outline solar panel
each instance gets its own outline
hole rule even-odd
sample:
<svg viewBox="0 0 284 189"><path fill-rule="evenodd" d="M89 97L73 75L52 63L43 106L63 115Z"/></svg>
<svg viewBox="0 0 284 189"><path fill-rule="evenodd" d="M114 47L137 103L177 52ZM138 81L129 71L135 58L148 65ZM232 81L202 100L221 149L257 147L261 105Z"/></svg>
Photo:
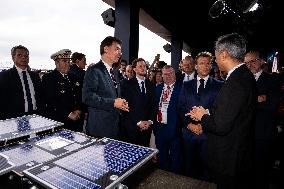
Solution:
<svg viewBox="0 0 284 189"><path fill-rule="evenodd" d="M0 148L0 153L6 156L9 160L9 161L15 165L13 170L17 172L21 172L26 169L32 167L60 156L63 154L80 149L87 144L93 143L95 140L87 136L82 133L76 133L66 130L62 130L64 131L59 131L55 133L43 136L39 136L26 141L11 145Z"/></svg>
<svg viewBox="0 0 284 189"><path fill-rule="evenodd" d="M51 129L62 125L64 124L56 121L54 121L49 119L38 115L30 115L26 116L4 120L0 120L0 141L6 141L17 138L30 135L39 132Z"/></svg>
<svg viewBox="0 0 284 189"><path fill-rule="evenodd" d="M25 174L48 187L53 188L71 188L80 186L84 183L89 182L90 185L95 184L95 188L110 188L115 186L135 170L141 166L155 154L157 153L157 150L139 146L107 138L101 139L103 140L98 141L93 144L87 145L78 151L74 151L37 166L24 171ZM50 172L53 172L54 170L59 171L60 174L56 175L57 179L50 178ZM74 183L69 185L67 187L66 183Z"/></svg>

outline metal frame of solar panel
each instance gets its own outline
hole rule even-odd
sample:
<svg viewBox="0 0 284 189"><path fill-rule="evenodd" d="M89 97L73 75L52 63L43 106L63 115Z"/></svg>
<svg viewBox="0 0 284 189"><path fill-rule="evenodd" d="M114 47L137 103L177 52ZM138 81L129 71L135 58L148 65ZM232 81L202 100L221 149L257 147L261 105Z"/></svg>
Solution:
<svg viewBox="0 0 284 189"><path fill-rule="evenodd" d="M103 138L93 144L87 145L77 151L72 152L32 168L28 169L23 172L26 176L49 188L63 188L67 189L76 188L112 188L116 186L129 175L145 163L158 152L158 150L131 144L107 138Z"/></svg>
<svg viewBox="0 0 284 189"><path fill-rule="evenodd" d="M50 160L65 154L72 151L80 149L82 147L91 143L94 143L95 139L88 136L82 133L76 133L72 131L66 130L61 130L51 134L40 136L24 141L19 142L12 145L7 146L3 147L0 147L0 153L9 158L9 161L15 165L12 170L18 173L22 173L23 170L33 167L39 164Z"/></svg>
<svg viewBox="0 0 284 189"><path fill-rule="evenodd" d="M10 119L2 120L0 120L0 142L4 142L4 146L9 141L15 139L27 136L41 132L59 127L63 125L63 123L59 122L34 114L35 115L29 115Z"/></svg>

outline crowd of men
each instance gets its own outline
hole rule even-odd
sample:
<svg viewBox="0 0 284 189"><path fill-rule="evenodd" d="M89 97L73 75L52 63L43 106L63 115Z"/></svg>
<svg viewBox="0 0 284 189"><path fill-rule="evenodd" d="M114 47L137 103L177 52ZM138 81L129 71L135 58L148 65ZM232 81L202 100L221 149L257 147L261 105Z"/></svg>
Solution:
<svg viewBox="0 0 284 189"><path fill-rule="evenodd" d="M30 114L39 114L64 123L66 129L82 132L95 137L109 137L144 146L150 146L150 138L154 136L154 144L159 151L158 158L159 167L165 170L203 180L217 183L218 189L242 188L268 188L268 173L271 166L272 154L271 149L277 133L276 113L280 98L280 83L276 76L267 73L262 70L263 61L258 51L247 52L246 43L243 37L235 33L219 37L215 44L215 60L221 72L227 75L216 77L211 74L214 57L210 52L201 52L195 57L187 56L180 62L181 69L176 72L172 67L157 59L153 69L147 71L146 61L142 58L137 58L130 64L121 58L122 43L118 38L110 36L105 38L101 43L100 48L101 59L98 63L90 65L85 73L86 59L84 54L76 52L72 54L70 49L63 49L50 56L55 63L56 69L45 74L41 78L29 69L29 50L21 45L13 47L11 51L14 67L0 73L0 119L7 119ZM256 175L256 183L252 175Z"/></svg>

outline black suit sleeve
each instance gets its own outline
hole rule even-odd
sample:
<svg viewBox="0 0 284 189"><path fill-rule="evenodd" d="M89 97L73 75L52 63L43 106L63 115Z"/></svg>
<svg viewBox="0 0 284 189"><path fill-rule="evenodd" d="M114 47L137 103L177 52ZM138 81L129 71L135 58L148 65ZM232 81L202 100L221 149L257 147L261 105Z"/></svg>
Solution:
<svg viewBox="0 0 284 189"><path fill-rule="evenodd" d="M232 131L234 124L236 118L242 109L242 106L245 106L247 102L248 98L248 96L245 88L241 86L241 84L237 82L231 82L230 85L225 86L221 89L220 94L217 98L214 105L213 106L213 112L209 115L204 115L201 120L201 123L204 130L215 134L220 136L225 135Z"/></svg>

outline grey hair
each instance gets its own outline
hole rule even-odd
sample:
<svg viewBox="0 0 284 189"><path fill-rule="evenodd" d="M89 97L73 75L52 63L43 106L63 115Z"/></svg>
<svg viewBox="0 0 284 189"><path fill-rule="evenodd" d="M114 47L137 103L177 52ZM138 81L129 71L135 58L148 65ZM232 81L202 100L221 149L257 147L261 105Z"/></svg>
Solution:
<svg viewBox="0 0 284 189"><path fill-rule="evenodd" d="M233 58L238 60L239 61L243 62L244 60L245 55L246 51L246 41L244 37L236 33L231 33L233 34L227 34L219 37L215 43L215 52L218 52L227 51L229 55Z"/></svg>
<svg viewBox="0 0 284 189"><path fill-rule="evenodd" d="M23 49L27 51L29 53L28 47L27 49L25 46L19 45L18 46L14 46L11 50L11 55L14 56L16 55L16 50L19 49Z"/></svg>

